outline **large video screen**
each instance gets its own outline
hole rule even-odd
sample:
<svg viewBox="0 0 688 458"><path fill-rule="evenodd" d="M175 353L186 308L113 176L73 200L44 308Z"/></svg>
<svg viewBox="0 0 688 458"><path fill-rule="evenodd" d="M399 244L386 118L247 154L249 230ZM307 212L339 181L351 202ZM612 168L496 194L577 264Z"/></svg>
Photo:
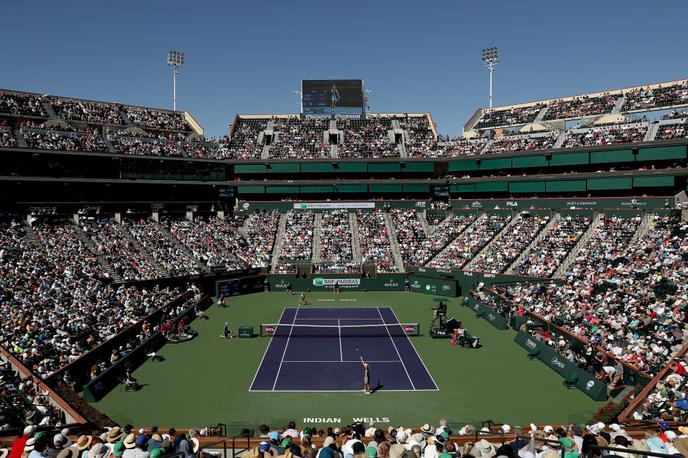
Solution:
<svg viewBox="0 0 688 458"><path fill-rule="evenodd" d="M302 80L302 106L303 114L324 115L361 115L364 111L363 80Z"/></svg>

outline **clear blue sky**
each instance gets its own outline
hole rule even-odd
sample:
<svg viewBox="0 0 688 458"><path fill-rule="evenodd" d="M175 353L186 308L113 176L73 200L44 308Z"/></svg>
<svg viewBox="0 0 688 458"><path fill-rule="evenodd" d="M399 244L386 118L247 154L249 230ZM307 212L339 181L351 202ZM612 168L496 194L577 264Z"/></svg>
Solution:
<svg viewBox="0 0 688 458"><path fill-rule="evenodd" d="M441 133L456 134L478 106L487 106L487 72L479 59L482 47L499 46L502 59L495 72L495 104L514 103L688 77L688 43L685 32L688 3L684 0L641 1L631 0L583 0L576 2L508 0L459 1L350 0L234 1L119 0L111 2L75 0L71 1L9 2L3 6L0 77L0 87L149 106L171 108L171 73L165 62L168 49L180 49L186 52L186 61L179 78L178 108L192 112L211 136L223 135L235 113L281 113L299 110L291 91L297 89L301 79L362 78L371 91L371 111L388 112L431 111Z"/></svg>

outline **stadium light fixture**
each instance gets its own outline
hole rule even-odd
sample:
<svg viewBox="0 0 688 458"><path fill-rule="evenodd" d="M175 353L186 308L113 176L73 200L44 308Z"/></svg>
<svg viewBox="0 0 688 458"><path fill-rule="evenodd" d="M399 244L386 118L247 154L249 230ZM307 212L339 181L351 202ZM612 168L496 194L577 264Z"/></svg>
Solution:
<svg viewBox="0 0 688 458"><path fill-rule="evenodd" d="M297 100L298 105L299 103L300 109L300 114L303 114L303 108L302 91L298 90L294 90L292 91L292 95L294 95Z"/></svg>
<svg viewBox="0 0 688 458"><path fill-rule="evenodd" d="M499 63L498 48L496 47L489 48L482 49L482 60L484 64L488 69L489 73L489 108L493 108L493 77L494 67Z"/></svg>
<svg viewBox="0 0 688 458"><path fill-rule="evenodd" d="M173 111L176 111L176 80L179 67L184 64L184 52L172 50L169 50L167 58L167 63L172 66L173 80Z"/></svg>

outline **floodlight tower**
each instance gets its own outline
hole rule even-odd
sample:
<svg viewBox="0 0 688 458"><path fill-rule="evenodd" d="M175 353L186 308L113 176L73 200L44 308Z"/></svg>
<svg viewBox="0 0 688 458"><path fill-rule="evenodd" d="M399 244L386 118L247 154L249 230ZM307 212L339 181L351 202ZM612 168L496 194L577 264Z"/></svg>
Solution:
<svg viewBox="0 0 688 458"><path fill-rule="evenodd" d="M302 91L300 90L293 90L292 93L297 100L296 100L299 105L300 109L300 114L303 114L303 108Z"/></svg>
<svg viewBox="0 0 688 458"><path fill-rule="evenodd" d="M482 50L482 60L488 69L489 73L489 108L493 108L493 77L494 67L499 63L498 54L498 47L492 47L490 48L486 48Z"/></svg>
<svg viewBox="0 0 688 458"><path fill-rule="evenodd" d="M184 64L184 52L172 50L168 52L167 63L172 66L173 80L173 111L176 111L176 80L178 71L180 66Z"/></svg>

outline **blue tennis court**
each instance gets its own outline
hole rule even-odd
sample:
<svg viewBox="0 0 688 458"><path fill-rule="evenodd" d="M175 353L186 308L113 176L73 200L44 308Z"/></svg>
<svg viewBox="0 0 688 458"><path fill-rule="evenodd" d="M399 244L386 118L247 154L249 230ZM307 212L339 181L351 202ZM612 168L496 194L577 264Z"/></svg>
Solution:
<svg viewBox="0 0 688 458"><path fill-rule="evenodd" d="M438 388L392 309L388 307L342 308L289 308L284 309L250 387L250 391L362 391L363 369L359 359L360 355L369 363L371 384L374 390L393 391L430 391Z"/></svg>

